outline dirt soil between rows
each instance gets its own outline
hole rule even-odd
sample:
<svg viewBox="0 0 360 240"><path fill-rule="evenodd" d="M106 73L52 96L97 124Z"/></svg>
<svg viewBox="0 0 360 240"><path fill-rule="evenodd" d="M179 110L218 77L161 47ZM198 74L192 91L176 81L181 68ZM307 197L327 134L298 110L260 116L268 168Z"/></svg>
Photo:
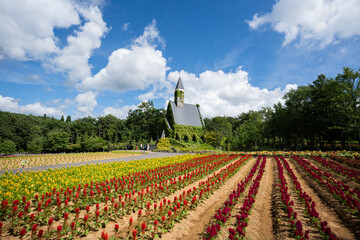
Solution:
<svg viewBox="0 0 360 240"><path fill-rule="evenodd" d="M274 239L274 236L272 230L271 200L271 196L274 178L274 159L268 157L266 164L265 171L260 183L259 189L254 206L251 211L251 215L249 217L248 227L246 229L246 238L254 240L261 240L265 239L269 240Z"/></svg>
<svg viewBox="0 0 360 240"><path fill-rule="evenodd" d="M178 240L202 239L202 235L206 229L207 225L214 216L216 212L223 204L227 200L229 195L236 187L238 183L245 178L257 160L253 157L247 161L235 175L228 179L224 186L215 191L211 197L207 199L193 211L191 211L187 218L176 224L174 228L167 233L163 235L161 239L171 240L180 239Z"/></svg>
<svg viewBox="0 0 360 240"><path fill-rule="evenodd" d="M325 219L328 223L328 225L334 233L339 239L356 239L354 235L350 229L345 226L332 209L323 203L316 192L303 180L295 166L296 163L291 159L287 159L291 167L298 179L299 183L300 183L303 190L304 191L311 196L312 200L315 201L316 205L316 209L319 213L320 218L324 221Z"/></svg>

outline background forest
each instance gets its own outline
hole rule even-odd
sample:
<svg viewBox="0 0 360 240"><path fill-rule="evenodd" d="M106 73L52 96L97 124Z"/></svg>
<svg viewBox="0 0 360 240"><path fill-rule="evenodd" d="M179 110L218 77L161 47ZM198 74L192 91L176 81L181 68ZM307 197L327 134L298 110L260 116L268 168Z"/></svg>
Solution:
<svg viewBox="0 0 360 240"><path fill-rule="evenodd" d="M322 74L311 84L290 91L284 97L284 104L279 103L270 108L240 114L236 117L218 117L204 119L207 131L205 141L215 148L221 148L225 150L259 150L263 149L314 150L338 150L342 149L359 150L360 134L360 121L359 104L360 90L359 86L360 70L356 71L350 68L344 68L342 73L338 74L335 78L329 78ZM47 153L89 151L100 151L112 149L132 149L137 144L154 143L161 135L165 109L156 109L151 101L141 103L136 110L130 110L127 119L119 119L111 115L95 118L90 116L72 121L71 116L63 117L59 120L45 115L41 117L0 111L0 154L12 154L16 152Z"/></svg>

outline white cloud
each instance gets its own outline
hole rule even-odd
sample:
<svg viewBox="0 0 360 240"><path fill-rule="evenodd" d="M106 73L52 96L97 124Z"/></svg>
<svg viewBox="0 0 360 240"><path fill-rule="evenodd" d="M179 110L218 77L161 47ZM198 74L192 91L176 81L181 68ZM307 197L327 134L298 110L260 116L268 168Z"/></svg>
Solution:
<svg viewBox="0 0 360 240"><path fill-rule="evenodd" d="M130 25L130 22L127 22L123 24L122 30L125 32L127 31Z"/></svg>
<svg viewBox="0 0 360 240"><path fill-rule="evenodd" d="M114 51L109 57L107 66L99 71L95 76L85 78L78 86L79 89L85 90L89 89L118 91L120 92L130 90L145 89L151 85L155 88L166 86L166 72L168 68L166 65L166 59L162 56L162 52L156 49L157 44L164 45L164 42L157 29L155 19L151 24L146 27L143 34L136 39L134 41L130 48L131 49L123 48Z"/></svg>
<svg viewBox="0 0 360 240"><path fill-rule="evenodd" d="M129 110L134 110L138 107L134 105L127 105L119 108L108 107L104 109L104 114L106 115L110 114L116 117L121 119L125 119L128 115Z"/></svg>
<svg viewBox="0 0 360 240"><path fill-rule="evenodd" d="M185 90L185 103L200 104L201 113L202 113L204 117L225 116L236 116L241 113L251 110L259 110L263 107L271 107L279 101L283 103L282 96L292 88L296 88L296 84L287 84L284 90L277 88L273 90L262 89L252 86L249 82L248 73L239 67L235 72L226 73L222 71L206 71L202 73L198 77L194 74L183 71L170 72L168 76L169 80L175 83L181 75Z"/></svg>
<svg viewBox="0 0 360 240"><path fill-rule="evenodd" d="M55 107L48 107L38 102L34 103L35 104L20 105L16 99L9 97L4 97L0 95L0 110L3 111L13 112L16 113L31 114L39 116L46 114L49 116L53 116L58 117L62 115L64 115L63 111Z"/></svg>
<svg viewBox="0 0 360 240"><path fill-rule="evenodd" d="M43 90L50 92L54 92L54 89L50 88L51 87L47 87Z"/></svg>
<svg viewBox="0 0 360 240"><path fill-rule="evenodd" d="M90 116L93 110L97 105L97 101L96 99L97 93L95 93L91 91L84 93L79 93L75 99L76 104L77 102L77 110L84 116Z"/></svg>
<svg viewBox="0 0 360 240"><path fill-rule="evenodd" d="M87 8L78 8L81 15L85 18L86 22L75 34L67 38L68 45L61 50L58 55L53 59L53 63L58 70L64 71L68 71L68 77L69 75L68 83L72 85L85 78L91 76L91 67L88 62L89 59L93 50L100 47L101 43L101 39L105 34L107 30L106 23L103 21L101 12L97 6L91 6Z"/></svg>
<svg viewBox="0 0 360 240"><path fill-rule="evenodd" d="M339 40L349 38L360 34L360 0L334 0L330 1L322 0L305 0L301 1L295 0L278 0L273 7L271 12L263 15L255 14L252 20L247 22L251 28L256 29L263 25L268 24L277 32L285 34L285 39L283 43L285 46L299 37L302 44L314 42L320 43L321 48Z"/></svg>
<svg viewBox="0 0 360 240"><path fill-rule="evenodd" d="M33 59L40 59L49 54L58 52L59 48L55 45L57 40L52 29L56 27L63 28L67 28L80 23L79 16L71 0L54 0L50 1L46 0L31 1L11 0L13 1L4 0L0 0L0 50L0 60L7 58L20 60Z"/></svg>
<svg viewBox="0 0 360 240"><path fill-rule="evenodd" d="M67 0L46 0L28 1L14 0L10 1L4 0L0 0L0 60L8 59L23 60L34 60L41 61L45 67L50 67L57 71L63 72L68 74L68 84L73 85L82 79L91 76L91 66L88 62L93 50L100 47L102 38L108 30L105 23L102 18L102 14L98 6L101 2L93 1L91 3L79 1ZM54 33L54 28L60 28L67 29L73 26L77 26L72 34L67 37L67 45L63 48L59 47L60 39Z"/></svg>

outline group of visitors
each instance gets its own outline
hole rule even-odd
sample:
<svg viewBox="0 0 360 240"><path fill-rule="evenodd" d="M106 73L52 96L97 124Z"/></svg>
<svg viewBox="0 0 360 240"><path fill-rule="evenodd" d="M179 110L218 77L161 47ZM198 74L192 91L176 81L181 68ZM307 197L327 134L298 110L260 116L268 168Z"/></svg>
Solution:
<svg viewBox="0 0 360 240"><path fill-rule="evenodd" d="M150 148L149 144L142 144L141 142L139 150L144 150L145 152L145 150L149 151L150 149ZM136 144L136 151L138 148L138 144Z"/></svg>

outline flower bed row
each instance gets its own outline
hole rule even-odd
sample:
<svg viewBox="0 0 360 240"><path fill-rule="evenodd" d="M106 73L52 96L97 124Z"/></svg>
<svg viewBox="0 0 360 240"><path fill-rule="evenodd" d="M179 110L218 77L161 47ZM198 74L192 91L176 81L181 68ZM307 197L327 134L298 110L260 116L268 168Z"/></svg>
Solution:
<svg viewBox="0 0 360 240"><path fill-rule="evenodd" d="M256 172L262 158L261 156L258 156L257 160L255 164L247 176L237 185L236 190L233 190L231 194L229 195L229 199L225 201L223 206L219 209L217 211L214 217L214 221L208 227L204 239L212 239L216 238L221 229L225 224L230 217L233 209L247 187L250 181L253 177Z"/></svg>
<svg viewBox="0 0 360 240"><path fill-rule="evenodd" d="M322 158L322 157L311 156L310 158L320 163L330 169L331 169L337 173L350 178L354 181L360 183L360 172L344 167L340 164L336 162Z"/></svg>
<svg viewBox="0 0 360 240"><path fill-rule="evenodd" d="M327 221L322 221L316 208L316 203L312 199L302 188L300 183L297 178L286 159L282 157L280 157L292 180L299 198L301 202L305 204L305 208L306 214L310 219L310 220L318 229L322 235L326 238L333 239L337 239L335 235L331 230L331 228L327 226ZM302 236L308 239L309 232L306 230L304 236L302 233L302 224L298 219L295 225L296 231L294 236ZM288 209L288 213L293 212L294 218L296 220L296 215L292 208ZM294 220L291 224L292 225L294 224ZM279 162L278 158L276 162Z"/></svg>
<svg viewBox="0 0 360 240"><path fill-rule="evenodd" d="M250 187L249 192L247 196L244 201L243 205L240 209L240 213L236 216L236 229L230 228L229 229L229 239L233 240L234 239L241 239L245 238L245 228L247 227L248 223L248 217L251 213L251 211L252 207L255 202L256 197L263 174L265 171L266 160L266 156L264 156L257 176Z"/></svg>
<svg viewBox="0 0 360 240"><path fill-rule="evenodd" d="M26 161L25 167L31 167L48 165L69 163L90 161L119 158L142 154L141 152L120 151L122 152L106 152L84 153L58 154L29 154L23 155L17 156L19 155L3 156L5 157L0 156L0 170L7 170L21 168L21 162Z"/></svg>
<svg viewBox="0 0 360 240"><path fill-rule="evenodd" d="M92 181L95 182L101 182L115 177L116 178L129 174L165 166L185 162L191 159L201 157L201 155L180 155L182 156L159 158L155 158L140 160L129 161L125 162L121 161L103 164L95 164L69 167L57 169L49 169L45 171L28 171L18 174L14 174L11 172L6 172L0 176L0 201L5 200L11 201L22 198L24 196L29 199L34 197L37 194L42 195L48 192L52 192L54 188L58 189L76 186L79 184L88 184Z"/></svg>
<svg viewBox="0 0 360 240"><path fill-rule="evenodd" d="M330 192L333 196L345 206L350 207L353 214L360 218L360 202L359 204L360 197L360 193L354 189L352 189L347 185L341 181L336 180L328 173L322 171L321 169L317 168L308 161L300 157L291 157L310 175L325 189Z"/></svg>
<svg viewBox="0 0 360 240"><path fill-rule="evenodd" d="M297 219L297 214L298 213L293 210L294 202L291 198L290 194L288 192L288 186L284 173L284 169L281 162L278 157L279 156L274 156L275 160L276 160L279 174L280 185L276 185L279 187L281 194L282 201L284 210L287 212L288 221L290 222L290 228L294 237L303 237L307 239L309 239L309 231L303 231L302 226L303 225L301 221Z"/></svg>
<svg viewBox="0 0 360 240"><path fill-rule="evenodd" d="M227 166L218 173L210 177L205 181L200 182L197 187L190 188L184 191L178 197L174 197L173 201L165 199L162 202L155 204L152 209L150 205L146 210L144 215L140 209L136 221L131 218L129 223L129 227L125 238L135 239L140 236L143 239L151 239L161 237L161 235L170 230L174 226L176 222L180 222L183 218L187 216L190 210L195 210L198 205L205 199L211 196L215 190L219 188L226 183L226 180L233 176L250 157L251 156L245 156Z"/></svg>
<svg viewBox="0 0 360 240"><path fill-rule="evenodd" d="M188 161L188 162L171 165L127 175L117 179L113 178L104 182L81 185L56 192L56 189L40 197L36 196L34 201L26 201L25 197L22 202L14 200L12 206L7 207L4 201L1 209L5 211L4 216L8 216L7 223L8 230L14 234L20 234L23 226L25 230L29 231L31 226L37 225L38 226L49 224L50 219L61 220L63 228L61 233L65 234L85 235L91 230L95 230L106 225L108 221L113 221L123 215L144 207L147 202L159 199L196 180L197 179L209 174L224 165L233 160L237 156L222 156L216 155ZM46 233L50 235L55 234L48 230ZM90 206L96 203L96 209ZM75 217L68 217L72 212ZM80 216L83 216L83 221L79 220Z"/></svg>

